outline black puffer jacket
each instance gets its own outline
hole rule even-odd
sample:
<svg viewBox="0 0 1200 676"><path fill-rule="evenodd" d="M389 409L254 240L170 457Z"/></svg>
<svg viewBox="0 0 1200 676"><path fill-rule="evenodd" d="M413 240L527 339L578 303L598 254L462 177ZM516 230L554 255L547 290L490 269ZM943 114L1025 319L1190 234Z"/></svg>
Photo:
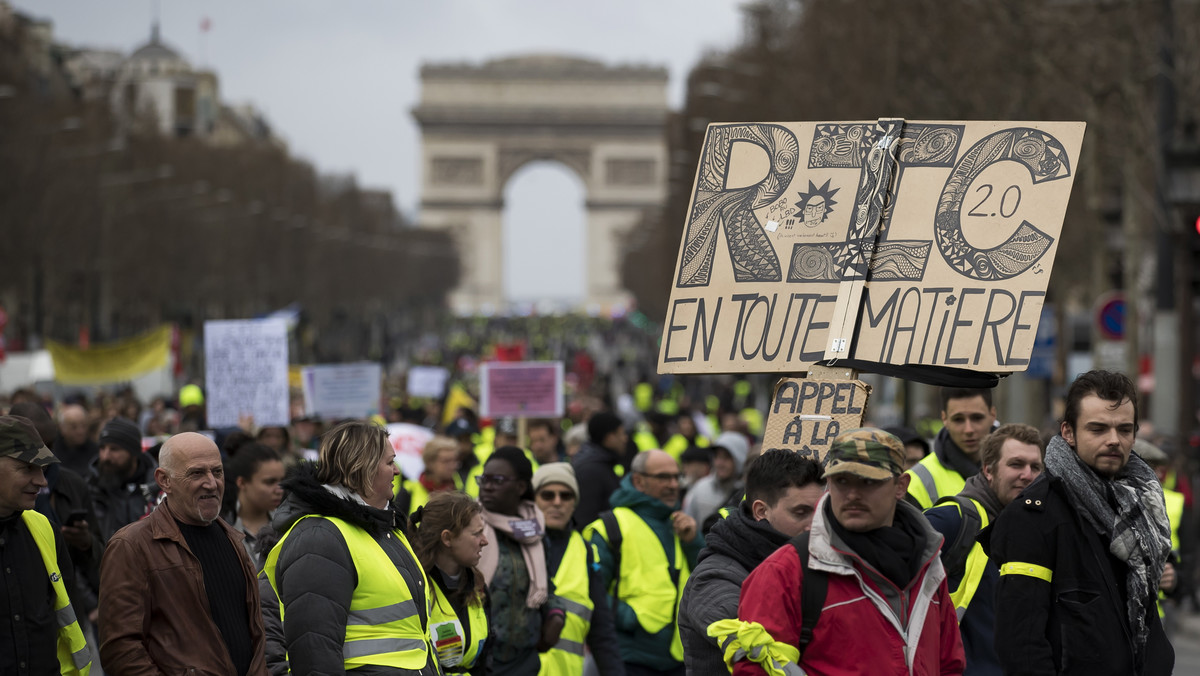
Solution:
<svg viewBox="0 0 1200 676"><path fill-rule="evenodd" d="M287 534L280 544L275 577L283 608L284 632L291 672L306 675L344 673L343 646L351 597L358 582L355 564L341 533L334 524L324 519L299 519L310 514L333 516L365 529L388 555L406 582L428 634L428 601L423 572L417 562L393 533L403 521L393 509L379 510L337 496L325 489L315 477L315 469L311 463L302 463L283 485L288 494L276 512L272 525L278 532ZM421 671L407 671L384 667L356 669L355 674L439 674L433 659Z"/></svg>
<svg viewBox="0 0 1200 676"><path fill-rule="evenodd" d="M1108 544L1072 507L1061 479L1046 472L1041 475L1004 509L983 545L1002 572L996 597L995 649L1006 674L1164 676L1173 672L1174 654L1158 616L1153 598L1146 601L1150 632L1147 645L1140 651L1135 648L1125 607L1125 565L1109 553ZM1004 563L1021 564L1014 573L1004 574Z"/></svg>
<svg viewBox="0 0 1200 676"><path fill-rule="evenodd" d="M685 664L688 675L705 676L709 675L726 676L730 673L724 663L722 653L715 640L707 635L707 626L721 619L737 619L738 603L742 585L749 573L771 554L789 541L788 537L772 528L767 521L755 521L749 512L749 503L744 501L728 517L717 521L705 536L706 548L700 552L698 564L690 576L682 597L679 615L680 637L684 648Z"/></svg>

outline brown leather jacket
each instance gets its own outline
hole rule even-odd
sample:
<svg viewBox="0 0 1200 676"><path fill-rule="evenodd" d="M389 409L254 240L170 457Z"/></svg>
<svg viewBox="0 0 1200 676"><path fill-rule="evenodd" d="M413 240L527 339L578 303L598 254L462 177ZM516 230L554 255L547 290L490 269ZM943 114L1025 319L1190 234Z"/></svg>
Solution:
<svg viewBox="0 0 1200 676"><path fill-rule="evenodd" d="M151 515L117 532L108 544L101 565L99 637L101 662L106 672L125 676L145 674L184 674L234 676L236 671L217 626L211 621L200 563L190 551L170 509L167 499ZM219 520L242 564L246 585L246 604L254 653L248 675L266 676L265 642L255 570L241 543L242 536L223 521Z"/></svg>

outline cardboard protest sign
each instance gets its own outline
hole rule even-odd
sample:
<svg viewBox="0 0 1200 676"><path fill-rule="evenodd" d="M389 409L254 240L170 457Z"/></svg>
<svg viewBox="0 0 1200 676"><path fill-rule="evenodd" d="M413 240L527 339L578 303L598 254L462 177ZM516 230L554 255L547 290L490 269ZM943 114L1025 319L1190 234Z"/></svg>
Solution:
<svg viewBox="0 0 1200 676"><path fill-rule="evenodd" d="M449 370L443 367L429 366L414 366L408 369L406 392L411 396L422 397L441 398L446 391L446 386L449 376Z"/></svg>
<svg viewBox="0 0 1200 676"><path fill-rule="evenodd" d="M916 122L886 119L863 122L743 123L709 125L683 234L661 346L660 373L801 372L820 360L845 359L874 364L935 366L994 373L1021 371L1028 363L1075 173L1085 125L1081 122Z"/></svg>
<svg viewBox="0 0 1200 676"><path fill-rule="evenodd" d="M787 449L819 462L823 461L829 445L842 433L862 426L868 398L871 390L870 386L859 380L815 379L784 378L778 382L773 393L762 442L762 450Z"/></svg>
<svg viewBox="0 0 1200 676"><path fill-rule="evenodd" d="M379 363L365 363L319 365L303 367L302 378L305 413L330 419L363 418L379 413L381 393L382 368Z"/></svg>
<svg viewBox="0 0 1200 676"><path fill-rule="evenodd" d="M287 327L284 319L258 320L206 321L204 327L207 404L207 422L213 429L236 426L241 415L253 415L258 426L290 425L289 404Z"/></svg>
<svg viewBox="0 0 1200 676"><path fill-rule="evenodd" d="M563 413L563 362L489 362L484 364L480 374L481 408L483 417L513 416L518 417L561 417Z"/></svg>

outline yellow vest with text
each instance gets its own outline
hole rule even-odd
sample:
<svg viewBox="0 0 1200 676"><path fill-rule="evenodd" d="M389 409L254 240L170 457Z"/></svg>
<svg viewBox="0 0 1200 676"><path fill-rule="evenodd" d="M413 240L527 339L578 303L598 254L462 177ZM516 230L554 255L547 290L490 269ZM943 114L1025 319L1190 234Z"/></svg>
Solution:
<svg viewBox="0 0 1200 676"><path fill-rule="evenodd" d="M53 526L45 516L33 510L23 510L21 515L37 546L55 594L54 608L56 622L58 628L57 656L62 674L86 676L90 673L91 662L90 653L65 587L58 565Z"/></svg>
<svg viewBox="0 0 1200 676"><path fill-rule="evenodd" d="M430 652L426 624L422 623L419 610L405 580L387 554L368 532L339 518L321 515L306 515L293 524L270 553L264 569L277 596L282 600L276 575L276 568L280 551L289 534L301 520L308 518L323 518L334 524L342 534L355 565L358 582L352 594L343 647L345 670L371 665L413 670L422 669L427 663ZM391 536L398 538L415 562L416 557L402 532L394 529ZM421 583L428 594L429 583L422 569ZM285 621L283 604L280 600L281 621Z"/></svg>
<svg viewBox="0 0 1200 676"><path fill-rule="evenodd" d="M470 645L465 645L461 661L452 668L470 669L474 667L488 637L489 628L486 614L481 602L477 604L468 604L466 623L471 641ZM438 584L434 582L428 586L433 590L433 604L430 615L431 643L436 654L439 642L444 641L448 638L447 634L438 631L437 625L441 623L449 623L457 621L460 625L464 623L464 618L458 617L454 609ZM467 636L454 630L453 635L457 636L460 643L465 643ZM443 664L443 669L448 668Z"/></svg>
<svg viewBox="0 0 1200 676"><path fill-rule="evenodd" d="M553 580L556 595L563 604L566 611L565 622L559 640L551 650L541 655L541 667L538 673L542 676L572 676L582 674L584 665L584 647L594 607L589 594L589 578L587 564L587 544L579 532L571 531L567 548Z"/></svg>
<svg viewBox="0 0 1200 676"><path fill-rule="evenodd" d="M624 507L617 507L612 510L622 534L621 551L621 569L616 572L619 599L629 605L636 613L640 627L651 635L657 633L669 625L673 625L671 656L678 661L683 661L683 651L676 619L680 600L690 572L678 535L674 536L674 567L678 574L678 584L672 584L669 562L660 540L648 524L631 509ZM602 520L596 520L585 529L584 537L590 539L592 532L597 532L608 542L608 535Z"/></svg>
<svg viewBox="0 0 1200 676"><path fill-rule="evenodd" d="M957 471L943 466L935 453L931 453L926 456L914 467L906 472L912 476L908 490L908 495L912 496L919 504L922 510L928 509L938 502L941 498L958 494L965 487L965 480Z"/></svg>

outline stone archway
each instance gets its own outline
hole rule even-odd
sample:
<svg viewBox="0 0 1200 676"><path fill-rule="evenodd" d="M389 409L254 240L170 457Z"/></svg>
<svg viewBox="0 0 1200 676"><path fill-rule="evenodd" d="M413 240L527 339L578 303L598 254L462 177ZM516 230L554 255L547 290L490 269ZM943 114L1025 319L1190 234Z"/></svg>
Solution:
<svg viewBox="0 0 1200 676"><path fill-rule="evenodd" d="M586 307L607 314L628 308L632 297L620 284L619 266L622 244L646 208L661 206L666 199L667 153L665 130L668 113L666 95L667 71L661 67L607 67L596 61L548 55L493 60L480 66L458 64L426 65L421 68L422 91L420 103L413 111L422 133L422 180L420 224L452 232L459 249L462 273L459 286L451 295L452 310L462 314L504 310L501 230L504 188L513 174L530 162L545 160L560 162L578 175L586 189Z"/></svg>

